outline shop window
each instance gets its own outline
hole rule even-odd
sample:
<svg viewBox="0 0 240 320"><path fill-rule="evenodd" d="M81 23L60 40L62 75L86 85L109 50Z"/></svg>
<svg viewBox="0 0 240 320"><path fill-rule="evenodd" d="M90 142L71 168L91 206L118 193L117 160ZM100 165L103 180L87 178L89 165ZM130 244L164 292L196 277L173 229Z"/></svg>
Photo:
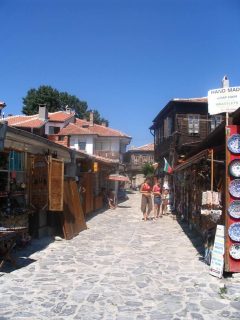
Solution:
<svg viewBox="0 0 240 320"><path fill-rule="evenodd" d="M139 162L139 156L135 156L134 159L134 164L138 164Z"/></svg>
<svg viewBox="0 0 240 320"><path fill-rule="evenodd" d="M221 124L222 120L223 122L222 115L218 115L214 116L211 116L211 122L210 120L211 129L210 131L216 130L214 129L216 128Z"/></svg>
<svg viewBox="0 0 240 320"><path fill-rule="evenodd" d="M9 170L12 171L23 171L24 169L24 153L14 151L10 151L9 158Z"/></svg>
<svg viewBox="0 0 240 320"><path fill-rule="evenodd" d="M79 141L78 144L78 146L79 150L84 151L86 150L86 142Z"/></svg>
<svg viewBox="0 0 240 320"><path fill-rule="evenodd" d="M50 126L49 127L49 134L55 134L59 133L60 129L60 127Z"/></svg>
<svg viewBox="0 0 240 320"><path fill-rule="evenodd" d="M189 135L197 135L199 134L200 120L200 116L198 115L188 115L188 131Z"/></svg>

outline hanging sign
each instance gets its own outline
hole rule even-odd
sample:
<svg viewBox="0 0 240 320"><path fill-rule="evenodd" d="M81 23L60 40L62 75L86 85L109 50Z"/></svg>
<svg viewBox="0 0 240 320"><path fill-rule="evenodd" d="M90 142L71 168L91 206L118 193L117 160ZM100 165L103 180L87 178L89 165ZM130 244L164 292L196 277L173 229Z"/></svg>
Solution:
<svg viewBox="0 0 240 320"><path fill-rule="evenodd" d="M93 165L93 172L98 172L99 170L98 166L98 162L94 162Z"/></svg>
<svg viewBox="0 0 240 320"><path fill-rule="evenodd" d="M216 277L221 278L223 273L224 261L225 242L224 239L225 239L224 226L222 225L217 225L216 233L215 238L211 261L210 268L210 274Z"/></svg>
<svg viewBox="0 0 240 320"><path fill-rule="evenodd" d="M240 106L240 87L227 87L225 88L213 89L208 91L208 110L210 115L212 115L225 112L232 112L239 108Z"/></svg>
<svg viewBox="0 0 240 320"><path fill-rule="evenodd" d="M7 128L7 124L5 122L1 122L3 123L0 123L0 151L3 151L4 149L4 142L6 135Z"/></svg>

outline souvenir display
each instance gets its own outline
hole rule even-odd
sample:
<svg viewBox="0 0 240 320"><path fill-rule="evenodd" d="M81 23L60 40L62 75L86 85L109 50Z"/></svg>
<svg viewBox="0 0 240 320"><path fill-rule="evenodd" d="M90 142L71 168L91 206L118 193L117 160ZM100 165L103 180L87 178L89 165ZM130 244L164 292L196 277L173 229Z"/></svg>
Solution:
<svg viewBox="0 0 240 320"><path fill-rule="evenodd" d="M240 244L232 244L229 250L230 255L233 259L240 260Z"/></svg>
<svg viewBox="0 0 240 320"><path fill-rule="evenodd" d="M228 230L229 237L234 241L240 242L240 223L238 222L239 223L235 223L231 224Z"/></svg>
<svg viewBox="0 0 240 320"><path fill-rule="evenodd" d="M236 154L240 153L240 134L233 134L228 140L227 144L229 151L235 154Z"/></svg>
<svg viewBox="0 0 240 320"><path fill-rule="evenodd" d="M236 178L239 178L240 176L240 159L236 159L232 161L229 165L229 171L230 175Z"/></svg>
<svg viewBox="0 0 240 320"><path fill-rule="evenodd" d="M240 219L240 200L236 200L232 202L231 203L228 209L228 212L230 216L236 219Z"/></svg>
<svg viewBox="0 0 240 320"><path fill-rule="evenodd" d="M229 185L229 191L230 193L233 197L240 198L240 179L236 179L236 180L231 181Z"/></svg>
<svg viewBox="0 0 240 320"><path fill-rule="evenodd" d="M214 222L215 223L217 223L221 217L222 213L222 210L211 210L210 213L210 217L209 215L210 220Z"/></svg>

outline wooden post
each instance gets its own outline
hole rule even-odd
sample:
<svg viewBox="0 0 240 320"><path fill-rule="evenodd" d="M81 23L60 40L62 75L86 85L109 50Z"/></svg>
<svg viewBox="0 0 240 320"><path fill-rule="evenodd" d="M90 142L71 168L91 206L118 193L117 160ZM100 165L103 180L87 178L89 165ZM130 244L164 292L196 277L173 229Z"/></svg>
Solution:
<svg viewBox="0 0 240 320"><path fill-rule="evenodd" d="M213 188L214 174L214 152L212 148L211 151L211 192L213 192Z"/></svg>

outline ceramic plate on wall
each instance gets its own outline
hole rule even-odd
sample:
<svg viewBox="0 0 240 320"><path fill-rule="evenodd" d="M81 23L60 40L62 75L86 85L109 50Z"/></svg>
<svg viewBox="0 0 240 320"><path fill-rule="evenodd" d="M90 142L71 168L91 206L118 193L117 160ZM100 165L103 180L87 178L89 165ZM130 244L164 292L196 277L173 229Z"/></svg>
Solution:
<svg viewBox="0 0 240 320"><path fill-rule="evenodd" d="M236 219L240 219L240 200L233 200L235 201L231 202L230 206L229 204L228 212L230 216Z"/></svg>
<svg viewBox="0 0 240 320"><path fill-rule="evenodd" d="M233 134L228 140L227 144L229 151L235 154L236 154L240 153L240 134Z"/></svg>
<svg viewBox="0 0 240 320"><path fill-rule="evenodd" d="M236 159L232 161L231 162L229 165L229 171L230 175L236 178L240 178L240 159Z"/></svg>
<svg viewBox="0 0 240 320"><path fill-rule="evenodd" d="M230 248L229 249L230 256L234 259L239 260L240 260L240 244L232 244Z"/></svg>
<svg viewBox="0 0 240 320"><path fill-rule="evenodd" d="M240 179L234 179L236 180L232 180L229 185L229 191L230 193L233 197L240 198Z"/></svg>
<svg viewBox="0 0 240 320"><path fill-rule="evenodd" d="M231 224L228 230L229 237L234 241L240 242L240 222L236 223Z"/></svg>

